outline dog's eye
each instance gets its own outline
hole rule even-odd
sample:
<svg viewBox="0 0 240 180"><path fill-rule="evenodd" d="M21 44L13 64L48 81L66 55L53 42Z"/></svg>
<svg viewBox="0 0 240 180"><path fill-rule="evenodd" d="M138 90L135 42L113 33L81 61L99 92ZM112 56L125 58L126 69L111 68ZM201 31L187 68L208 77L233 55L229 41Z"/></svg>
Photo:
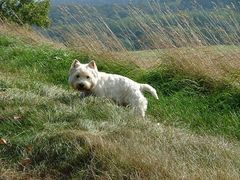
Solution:
<svg viewBox="0 0 240 180"><path fill-rule="evenodd" d="M88 79L91 77L87 76L85 77Z"/></svg>
<svg viewBox="0 0 240 180"><path fill-rule="evenodd" d="M79 78L80 76L81 75L76 75L76 78Z"/></svg>

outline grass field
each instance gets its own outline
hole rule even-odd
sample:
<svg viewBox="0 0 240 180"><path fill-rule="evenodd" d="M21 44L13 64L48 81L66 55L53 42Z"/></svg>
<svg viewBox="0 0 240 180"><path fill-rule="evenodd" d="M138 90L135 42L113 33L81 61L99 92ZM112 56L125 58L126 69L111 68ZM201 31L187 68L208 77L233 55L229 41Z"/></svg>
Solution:
<svg viewBox="0 0 240 180"><path fill-rule="evenodd" d="M213 178L234 179L240 179L240 162L239 158L240 154L240 87L225 74L224 78L211 78L211 70L199 73L203 71L188 71L192 67L184 68L177 68L166 63L151 69L143 69L128 61L116 61L99 56L95 57L99 70L114 73L125 75L139 82L149 83L157 89L160 98L159 102L147 94L149 102L149 107L146 120L137 119L130 108L119 107L110 101L105 99L92 97L80 100L77 93L69 88L67 82L68 70L72 60L76 58L83 62L88 62L91 58L89 54L74 51L66 48L62 49L56 48L51 45L30 43L18 36L0 35L0 137L8 143L0 143L0 179L25 178L31 179L42 178L56 179L60 178L133 179L158 179L163 178L174 179L178 178L197 179ZM163 62L178 62L173 52L171 56L162 56ZM224 46L226 57L234 57L238 49L233 52ZM238 66L233 65L237 70Z"/></svg>

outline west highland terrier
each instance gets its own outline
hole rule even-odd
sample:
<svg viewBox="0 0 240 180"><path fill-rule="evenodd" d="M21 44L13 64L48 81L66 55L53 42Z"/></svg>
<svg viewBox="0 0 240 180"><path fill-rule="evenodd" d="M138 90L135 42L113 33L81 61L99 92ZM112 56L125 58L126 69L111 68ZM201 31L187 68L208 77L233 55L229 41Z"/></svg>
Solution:
<svg viewBox="0 0 240 180"><path fill-rule="evenodd" d="M147 100L142 93L145 91L150 92L158 100L158 96L155 89L151 86L147 84L141 84L134 81L126 77L120 75L104 73L105 72L99 72L95 61L92 61L87 64L81 64L78 60L74 60L70 68L69 83L74 89L80 91L82 98L87 96L92 95L100 97L105 97L111 99L119 105L129 106L133 107L137 114L145 118L145 113L147 109Z"/></svg>

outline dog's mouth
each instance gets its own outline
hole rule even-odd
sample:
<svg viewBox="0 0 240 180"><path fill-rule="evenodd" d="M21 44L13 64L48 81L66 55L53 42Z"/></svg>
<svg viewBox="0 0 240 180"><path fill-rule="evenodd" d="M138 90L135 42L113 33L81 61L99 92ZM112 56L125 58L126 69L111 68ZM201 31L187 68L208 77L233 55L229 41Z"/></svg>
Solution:
<svg viewBox="0 0 240 180"><path fill-rule="evenodd" d="M78 91L85 91L87 89L83 88L77 88Z"/></svg>
<svg viewBox="0 0 240 180"><path fill-rule="evenodd" d="M82 87L84 88L82 88L78 87L77 90L81 92L89 92L90 90L90 89Z"/></svg>

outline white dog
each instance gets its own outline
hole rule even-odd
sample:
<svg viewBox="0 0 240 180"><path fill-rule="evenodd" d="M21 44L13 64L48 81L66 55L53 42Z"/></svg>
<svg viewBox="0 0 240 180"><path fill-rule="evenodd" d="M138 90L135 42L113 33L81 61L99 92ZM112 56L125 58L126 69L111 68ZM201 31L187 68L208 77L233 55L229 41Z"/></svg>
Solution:
<svg viewBox="0 0 240 180"><path fill-rule="evenodd" d="M146 91L150 92L158 100L158 96L154 88L147 84L141 84L134 81L126 77L114 74L110 74L98 71L97 67L95 62L93 61L87 64L81 64L78 60L74 60L70 69L69 84L75 89L81 92L81 97L85 97L91 95L101 97L105 97L111 99L117 103L117 104L126 106L129 105L134 108L137 113L143 117L145 117L145 112L147 108L147 99L143 96L143 92Z"/></svg>

